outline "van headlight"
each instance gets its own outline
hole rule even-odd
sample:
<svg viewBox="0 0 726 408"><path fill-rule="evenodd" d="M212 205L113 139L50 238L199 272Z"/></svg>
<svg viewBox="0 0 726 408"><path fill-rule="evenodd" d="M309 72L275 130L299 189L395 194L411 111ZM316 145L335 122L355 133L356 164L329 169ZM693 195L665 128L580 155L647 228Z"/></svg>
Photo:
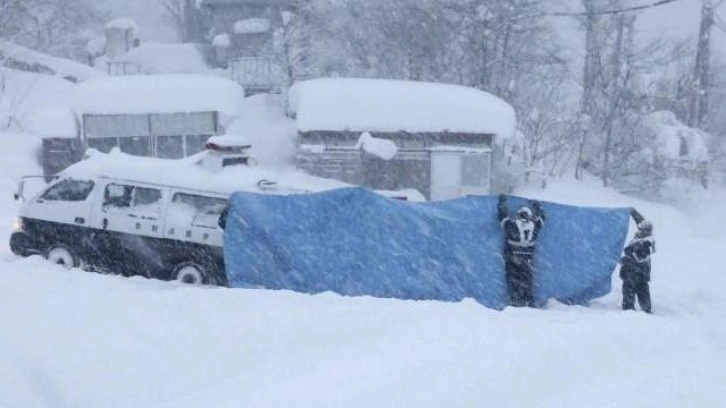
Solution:
<svg viewBox="0 0 726 408"><path fill-rule="evenodd" d="M24 227L24 222L22 217L17 217L13 220L12 227L12 231L14 232L18 232L23 231Z"/></svg>

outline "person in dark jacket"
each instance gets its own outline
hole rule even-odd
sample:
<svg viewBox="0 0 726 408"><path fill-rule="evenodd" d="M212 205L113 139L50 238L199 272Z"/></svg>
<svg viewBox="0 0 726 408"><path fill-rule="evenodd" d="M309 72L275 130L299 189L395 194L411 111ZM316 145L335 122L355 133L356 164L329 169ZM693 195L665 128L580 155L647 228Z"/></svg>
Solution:
<svg viewBox="0 0 726 408"><path fill-rule="evenodd" d="M227 204L222 211L218 220L218 226L223 230L225 229L229 211L229 204Z"/></svg>
<svg viewBox="0 0 726 408"><path fill-rule="evenodd" d="M620 277L623 282L622 287L623 297L622 306L623 310L635 310L635 300L636 296L641 309L647 313L651 313L652 309L649 285L651 270L651 256L655 251L655 242L652 235L653 226L651 222L647 220L635 209L631 209L631 215L637 225L637 230L632 240L624 249L624 255L621 259Z"/></svg>
<svg viewBox="0 0 726 408"><path fill-rule="evenodd" d="M533 278L533 259L536 242L540 231L545 222L545 216L538 201L530 201L530 206L523 206L517 210L515 218L510 217L507 210L505 195L500 195L498 205L498 217L505 236L505 243L504 256L507 288L510 304L517 307L527 306L534 307Z"/></svg>

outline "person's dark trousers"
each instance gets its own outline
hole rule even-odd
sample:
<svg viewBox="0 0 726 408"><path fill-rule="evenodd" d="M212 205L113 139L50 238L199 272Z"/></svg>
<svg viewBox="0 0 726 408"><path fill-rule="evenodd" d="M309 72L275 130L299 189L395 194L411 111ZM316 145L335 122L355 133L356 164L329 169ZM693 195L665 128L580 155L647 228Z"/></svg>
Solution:
<svg viewBox="0 0 726 408"><path fill-rule="evenodd" d="M508 254L505 264L506 272L506 279L507 287L510 303L510 305L517 307L523 307L525 306L534 307L534 300L532 278L532 256L528 255Z"/></svg>
<svg viewBox="0 0 726 408"><path fill-rule="evenodd" d="M623 281L622 289L623 293L623 301L622 306L623 310L634 310L635 308L634 304L636 296L641 309L647 313L651 313L651 301L648 281L642 277L626 277Z"/></svg>

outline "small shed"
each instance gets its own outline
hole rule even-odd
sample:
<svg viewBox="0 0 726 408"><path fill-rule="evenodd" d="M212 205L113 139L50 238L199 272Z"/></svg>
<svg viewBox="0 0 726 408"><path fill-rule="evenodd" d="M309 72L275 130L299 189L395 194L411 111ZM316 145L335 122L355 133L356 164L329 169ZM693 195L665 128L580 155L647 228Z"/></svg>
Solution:
<svg viewBox="0 0 726 408"><path fill-rule="evenodd" d="M190 156L204 150L206 141L212 136L224 134L228 125L241 116L244 99L244 89L233 81L215 76L185 74L158 75L117 76L94 78L77 85L70 96L70 108L58 109L52 116L46 112L41 113L39 122L47 129L60 126L67 130L59 136L57 131L37 131L44 136L44 173L48 175L55 174L80 159L87 148L93 148L106 153L117 147L123 152L134 155L174 159Z"/></svg>
<svg viewBox="0 0 726 408"><path fill-rule="evenodd" d="M82 140L85 146L108 152L115 146L123 152L135 155L165 158L179 158L189 156L203 150L207 139L211 136L223 134L227 125L241 115L244 96L244 89L234 82L223 78L203 75L181 74L177 75L150 75L107 77L90 80L79 85L72 98L73 110L80 119Z"/></svg>
<svg viewBox="0 0 726 408"><path fill-rule="evenodd" d="M495 138L509 138L514 134L516 117L513 108L502 100L488 93L467 87L445 84L375 79L328 78L299 82L290 89L288 112L296 121L299 147L296 162L299 167L313 174L379 189L397 190L414 188L433 201L475 194L487 194L491 193L492 151ZM395 142L396 151L392 158L361 148L365 138L382 139Z"/></svg>

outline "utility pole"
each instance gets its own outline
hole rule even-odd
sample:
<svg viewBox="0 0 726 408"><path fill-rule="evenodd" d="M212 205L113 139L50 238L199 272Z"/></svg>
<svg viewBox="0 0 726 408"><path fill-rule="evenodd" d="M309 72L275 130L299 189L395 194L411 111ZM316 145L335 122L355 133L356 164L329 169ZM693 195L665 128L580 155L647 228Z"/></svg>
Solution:
<svg viewBox="0 0 726 408"><path fill-rule="evenodd" d="M714 23L714 6L712 0L703 0L697 51L693 75L693 79L692 92L688 116L688 126L702 128L708 127L706 121L709 109L710 85L710 67L711 45L711 29Z"/></svg>
<svg viewBox="0 0 726 408"><path fill-rule="evenodd" d="M580 109L580 118L587 121L586 127L580 130L582 133L580 137L578 156L575 171L575 175L576 179L581 179L582 175L582 167L584 152L584 148L590 132L590 127L593 122L593 101L597 78L597 69L599 56L598 23L598 16L594 2L594 0L581 0L586 11L585 18L585 30L586 34L585 45L585 59L583 69L583 92Z"/></svg>
<svg viewBox="0 0 726 408"><path fill-rule="evenodd" d="M605 124L605 142L603 166L602 174L603 186L608 187L610 175L610 157L612 142L612 135L614 123L616 120L621 91L620 82L622 63L623 34L625 23L625 17L622 12L615 16L616 22L616 37L612 59L612 75L610 87L608 114Z"/></svg>
<svg viewBox="0 0 726 408"><path fill-rule="evenodd" d="M597 75L596 71L598 56L597 19L596 9L593 0L583 0L583 5L586 11L585 22L585 59L583 69L583 94L581 102L581 110L583 113L590 114L592 109L592 101Z"/></svg>

